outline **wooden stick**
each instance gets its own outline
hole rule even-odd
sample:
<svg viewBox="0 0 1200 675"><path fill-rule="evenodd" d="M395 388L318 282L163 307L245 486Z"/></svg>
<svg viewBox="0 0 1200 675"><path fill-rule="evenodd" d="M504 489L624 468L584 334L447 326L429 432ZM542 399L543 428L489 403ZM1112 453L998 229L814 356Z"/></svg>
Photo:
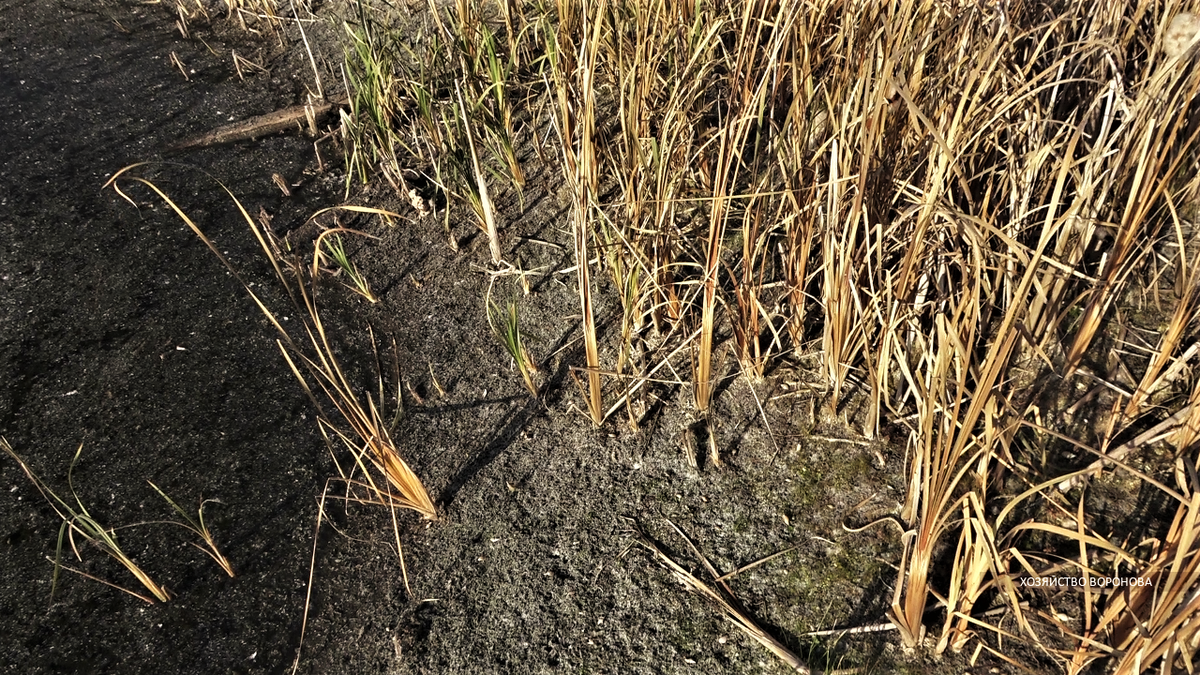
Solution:
<svg viewBox="0 0 1200 675"><path fill-rule="evenodd" d="M173 144L163 149L163 154L171 154L261 137L285 131L307 120L310 106L300 104L220 127L206 133ZM318 101L311 104L311 114L314 119L320 119L332 112L336 106L345 105L349 101L345 99L338 101Z"/></svg>

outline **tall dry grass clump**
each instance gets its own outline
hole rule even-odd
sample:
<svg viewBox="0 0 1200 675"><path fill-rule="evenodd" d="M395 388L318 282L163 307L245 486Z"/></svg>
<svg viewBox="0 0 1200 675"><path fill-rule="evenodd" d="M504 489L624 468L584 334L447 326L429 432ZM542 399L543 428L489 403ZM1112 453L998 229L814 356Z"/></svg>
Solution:
<svg viewBox="0 0 1200 675"><path fill-rule="evenodd" d="M485 224L483 173L521 190L526 176L515 148L528 148L560 169L570 201L583 344L586 410L597 425L665 369L691 373L696 414L711 416L715 384L727 376L718 353L723 334L743 374L754 378L797 353L817 353L831 411L853 395L866 402L861 432L874 438L886 424L906 434L908 492L899 516L905 529L890 616L906 645L919 645L932 628L932 648L1000 651L1001 640L1024 640L1049 660L1077 670L1101 654L1174 668L1195 646L1172 636L1193 622L1198 587L1191 569L1197 389L1191 372L1197 354L1197 153L1199 68L1178 3L1154 1L1049 6L999 2L674 2L663 0L492 4L459 0L446 8L431 3L403 48L420 57L396 70L410 106L396 118L412 132L408 151L431 166L434 180L478 214L494 258L503 257L504 228ZM1094 531L1087 493L1063 491L1115 465L1180 503L1174 524L1151 553ZM1158 596L1082 593L1072 608L1030 608L1035 595L1021 579L1056 573L1153 579ZM1166 480L1122 461L1130 451L1159 437L1173 442L1182 466ZM594 296L613 288L623 315L614 345L598 342ZM1008 608L1007 627L976 617L980 602ZM1151 314L1163 317L1158 331L1141 338L1136 321ZM1059 563L1034 549L1053 547Z"/></svg>

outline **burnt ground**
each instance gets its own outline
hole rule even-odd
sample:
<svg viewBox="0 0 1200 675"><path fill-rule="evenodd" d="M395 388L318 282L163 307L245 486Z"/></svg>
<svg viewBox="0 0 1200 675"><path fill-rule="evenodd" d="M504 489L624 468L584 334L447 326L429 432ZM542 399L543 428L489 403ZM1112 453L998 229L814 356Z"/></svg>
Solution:
<svg viewBox="0 0 1200 675"><path fill-rule="evenodd" d="M14 460L0 457L0 673L287 673L298 655L310 574L313 580L299 673L785 672L784 666L671 578L630 535L637 526L703 579L703 566L667 523L675 522L723 573L789 547L795 550L733 578L730 586L764 627L819 668L861 666L869 672L971 670L962 664L930 664L902 656L891 633L838 638L804 638L806 630L882 623L894 580L899 537L885 526L849 535L841 522L860 524L894 510L902 495L902 449L865 441L837 420L821 418L801 360L752 385L729 360L716 402L717 438L727 465L689 467L684 447L698 439L687 386L657 385L634 431L619 414L598 430L585 419L567 369L582 362L573 278L565 209L548 187L559 183L554 168L533 169L525 209L501 192L505 257L532 271L529 296L519 295L529 346L546 374L542 400L531 398L486 323L487 245L462 209L451 215L452 251L441 219L419 216L387 190L353 188L350 201L399 209L404 216L392 225L362 216L345 222L380 238L349 240L350 252L382 299L371 306L334 282L320 296L342 359L366 392L375 383L369 325L388 363L394 339L405 410L393 436L438 503L439 521L397 516L411 594L406 588L387 509L329 499L317 534L318 502L338 470L319 431L312 405L280 356L271 327L219 261L149 191L128 188L137 208L102 186L113 172L180 140L226 123L301 103L313 76L297 32L248 36L220 17L194 20L186 40L166 7L137 2L0 1L0 432L51 488L68 499L67 469L82 442L72 484L86 509L118 534L125 551L174 596L155 605L65 570L51 598L52 564L61 521ZM309 214L342 202L346 176L330 142L317 160L311 138L286 133L188 153L144 170L192 216L276 311L289 316L288 305L248 230L213 178L225 182L252 213L270 213L274 230L303 240ZM237 574L228 579L180 528L146 523L173 517L147 479L189 509L207 498L206 519ZM68 550L63 562L106 581L134 589L135 579L98 549L80 542L81 563ZM310 30L326 85L340 81L336 25L316 22ZM599 304L603 331L620 330L609 288ZM230 50L267 68L239 79ZM498 297L518 293L512 276L496 280ZM285 198L271 175L285 176L293 195Z"/></svg>

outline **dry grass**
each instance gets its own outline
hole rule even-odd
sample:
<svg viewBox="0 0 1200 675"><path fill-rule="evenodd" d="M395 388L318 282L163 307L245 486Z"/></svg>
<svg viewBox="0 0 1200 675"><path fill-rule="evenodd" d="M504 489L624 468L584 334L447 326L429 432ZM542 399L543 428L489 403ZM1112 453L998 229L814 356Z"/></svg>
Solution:
<svg viewBox="0 0 1200 675"><path fill-rule="evenodd" d="M51 506L62 521L58 536L51 593L51 600L56 589L60 570L65 569L129 594L151 604L155 601L166 602L171 598L167 589L159 584L132 559L124 551L118 541L115 529L107 527L96 520L80 500L73 484L73 471L82 453L83 445L79 446L70 464L67 474L68 487L74 506L59 496L18 456L6 439L0 437L0 448L16 461L39 492ZM77 560L83 562L76 540L76 535L95 546L126 568L149 593L150 597L85 572L62 565L64 544L68 543Z"/></svg>
<svg viewBox="0 0 1200 675"><path fill-rule="evenodd" d="M1199 432L1196 235L1200 71L1179 3L1153 0L1092 5L910 1L888 3L788 2L677 3L658 0L494 4L459 0L444 11L432 3L413 30L379 53L416 55L380 77L395 77L406 101L382 131L432 167L436 183L481 214L484 172L524 184L518 149L529 148L567 178L584 349L585 405L595 425L635 397L662 367L691 373L696 415L711 418L715 383L728 375L716 354L723 334L746 376L761 377L771 365L816 351L831 412L851 397L866 401L865 414L853 420L869 438L891 426L907 436L907 496L899 517L905 529L890 617L906 645L990 653L1012 661L1004 646L1022 641L1046 663L1074 671L1107 654L1131 672L1155 660L1163 671L1191 667L1193 607L1200 583L1193 574L1194 484L1169 462L1131 464L1126 455L1165 440L1171 456L1190 468ZM1088 492L1064 492L1106 465L1179 501L1174 523L1151 549L1130 547L1097 528ZM1071 607L1050 608L1018 579L1061 572L1153 579L1151 595L1082 593ZM624 313L616 345L599 344L592 312L607 274ZM1007 627L977 618L979 602L1008 613ZM487 225L493 261L504 257L504 228ZM350 125L370 145L366 115ZM658 352L633 359L634 345L652 343ZM1051 547L1062 560L1053 563L1038 547ZM473 148L484 138L491 156Z"/></svg>
<svg viewBox="0 0 1200 675"><path fill-rule="evenodd" d="M342 474L348 481L359 471L379 502L415 511L426 519L437 519L436 509L423 484L404 460L390 432L395 420L386 418L383 374L379 373L378 396L362 395L347 376L335 355L333 344L318 310L315 273L297 256L280 259L284 248L273 241L269 232L264 232L230 191L222 185L271 264L278 279L303 319L297 338L281 325L277 317L251 288L195 222L153 182L132 172L144 164L137 164L121 169L106 183L133 204L137 204L121 188L122 181L147 187L169 207L205 244L241 283L257 306L279 333L278 345L286 362L317 408L322 431L329 430L351 451L355 468ZM329 209L374 214L389 218L396 214L369 207L343 206ZM321 239L314 244L312 268L319 269ZM331 415L321 403L322 399L337 412ZM394 401L398 409L401 404L398 392ZM374 475L382 476L383 482L376 481Z"/></svg>
<svg viewBox="0 0 1200 675"><path fill-rule="evenodd" d="M1113 595L1079 644L1070 664L1070 672L1081 672L1095 658L1111 654L1117 662L1116 673L1136 673L1161 660L1164 670L1182 665L1189 670L1200 638L1200 558L1200 482L1196 474L1194 456L1179 460L1181 465L1186 464L1186 473L1180 471L1182 498L1168 532L1143 566L1138 560L1134 585ZM1109 648L1096 649L1097 643Z"/></svg>
<svg viewBox="0 0 1200 675"><path fill-rule="evenodd" d="M278 0L224 0L225 18L237 22L242 30L255 34L276 33L285 19L279 13L281 8ZM161 3L169 8L176 17L175 26L182 37L186 39L191 37L190 26L191 21L202 19L206 22L212 22L214 18L205 2L186 0L175 0L171 3ZM292 2L289 6L294 13L296 3ZM235 67L239 57L234 53ZM301 1L300 6L308 5Z"/></svg>

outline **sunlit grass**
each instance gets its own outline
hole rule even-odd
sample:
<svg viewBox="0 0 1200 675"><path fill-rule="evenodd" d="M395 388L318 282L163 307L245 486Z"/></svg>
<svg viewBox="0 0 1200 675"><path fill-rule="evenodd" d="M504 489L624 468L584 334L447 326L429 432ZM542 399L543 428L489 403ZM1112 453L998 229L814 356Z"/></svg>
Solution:
<svg viewBox="0 0 1200 675"><path fill-rule="evenodd" d="M342 232L357 234L363 233L345 228L333 228L322 233L314 245L314 270L318 269L321 261L326 255L333 260L338 270L345 275L349 282L346 286L372 304L377 303L378 299L372 291L368 282L348 256L343 245L340 235ZM314 278L318 275L314 272Z"/></svg>
<svg viewBox="0 0 1200 675"><path fill-rule="evenodd" d="M106 184L131 203L137 204L121 187L121 181L143 185L161 199L197 236L243 286L250 297L279 334L278 346L287 364L317 408L320 423L334 432L354 454L355 461L365 471L372 467L386 481L381 485L367 473L363 478L377 494L379 501L415 511L427 519L436 519L436 509L424 486L402 457L391 435L385 412L381 377L379 398L360 395L341 366L317 305L314 275L297 257L280 261L275 253L284 247L272 245L269 234L263 231L228 188L218 183L228 195L274 269L276 277L303 319L296 338L289 331L191 218L153 182L130 172L143 165L137 163L118 171ZM393 218L398 214L370 207L348 205L319 211L312 219L327 211L341 210ZM317 394L336 410L336 415L328 415ZM345 426L335 423L339 417Z"/></svg>
<svg viewBox="0 0 1200 675"><path fill-rule="evenodd" d="M536 397L539 393L535 378L538 372L537 366L525 347L520 327L517 303L515 299L510 299L501 306L496 303L489 297L487 301L487 309L489 324L493 334L501 342L520 373L527 389Z"/></svg>
<svg viewBox="0 0 1200 675"><path fill-rule="evenodd" d="M448 7L430 2L408 41L411 147L443 177L450 193L487 223L486 173L524 190L523 143L563 176L564 234L573 240L583 406L596 426L643 391L661 369L691 373L691 415L713 428L719 384L734 376L722 355L753 380L808 356L819 365L824 405L836 417L854 401L852 423L868 439L898 429L907 453L902 545L889 616L906 646L918 647L930 630L934 651L974 649L1011 660L1001 645L1019 640L1072 671L1118 649L1124 670L1157 659L1165 672L1190 667L1192 646L1169 640L1170 630L1191 637L1190 603L1200 584L1191 573L1191 485L1182 479L1199 433L1194 368L1199 265L1194 244L1197 158L1195 20L1174 3L1150 0L1059 8L1007 3L671 3L653 0L492 4L461 0ZM1183 504L1166 553L1104 549L1138 574L1166 573L1163 595L1133 605L1085 596L1074 610L1089 633L1045 630L1015 578L1055 570L1028 548L1035 532L1077 545L1081 570L1104 538L1090 527L1087 499L1048 488L1075 485L1109 465L1132 470L1124 458L1150 428L1186 462L1176 467L1137 476ZM1105 428L1074 425L1071 438L1042 426L1046 418L1064 423L1092 394L1071 398L1079 383L1105 391ZM612 344L602 342L594 318L604 276L611 277L622 311ZM1129 315L1154 312L1164 317L1154 337L1130 336ZM1038 474L1082 450L1097 463L1056 477ZM1013 621L1003 626L978 618L978 602L1004 604ZM1028 524L990 517L1037 496ZM501 229L485 224L494 264ZM1115 360L1125 382L1094 372ZM1044 521L1060 515L1078 521L1074 532ZM1063 393L1048 403L1044 382ZM1031 435L1045 454L1028 456ZM1014 498L1013 482L1034 491ZM711 432L712 465L721 460Z"/></svg>
<svg viewBox="0 0 1200 675"><path fill-rule="evenodd" d="M79 446L69 466L67 474L68 486L74 505L69 503L48 487L16 453L6 439L0 438L0 447L17 462L34 485L51 506L62 521L58 536L55 556L51 598L57 588L60 569L68 569L81 575L122 591L151 604L155 601L166 602L171 598L167 590L158 583L125 553L118 541L115 530L105 526L95 519L79 498L73 483L73 472L83 451L83 444ZM146 596L122 586L114 584L84 572L65 567L62 563L64 547L67 542L78 560L83 561L76 540L76 534L118 562L130 572L151 596Z"/></svg>

